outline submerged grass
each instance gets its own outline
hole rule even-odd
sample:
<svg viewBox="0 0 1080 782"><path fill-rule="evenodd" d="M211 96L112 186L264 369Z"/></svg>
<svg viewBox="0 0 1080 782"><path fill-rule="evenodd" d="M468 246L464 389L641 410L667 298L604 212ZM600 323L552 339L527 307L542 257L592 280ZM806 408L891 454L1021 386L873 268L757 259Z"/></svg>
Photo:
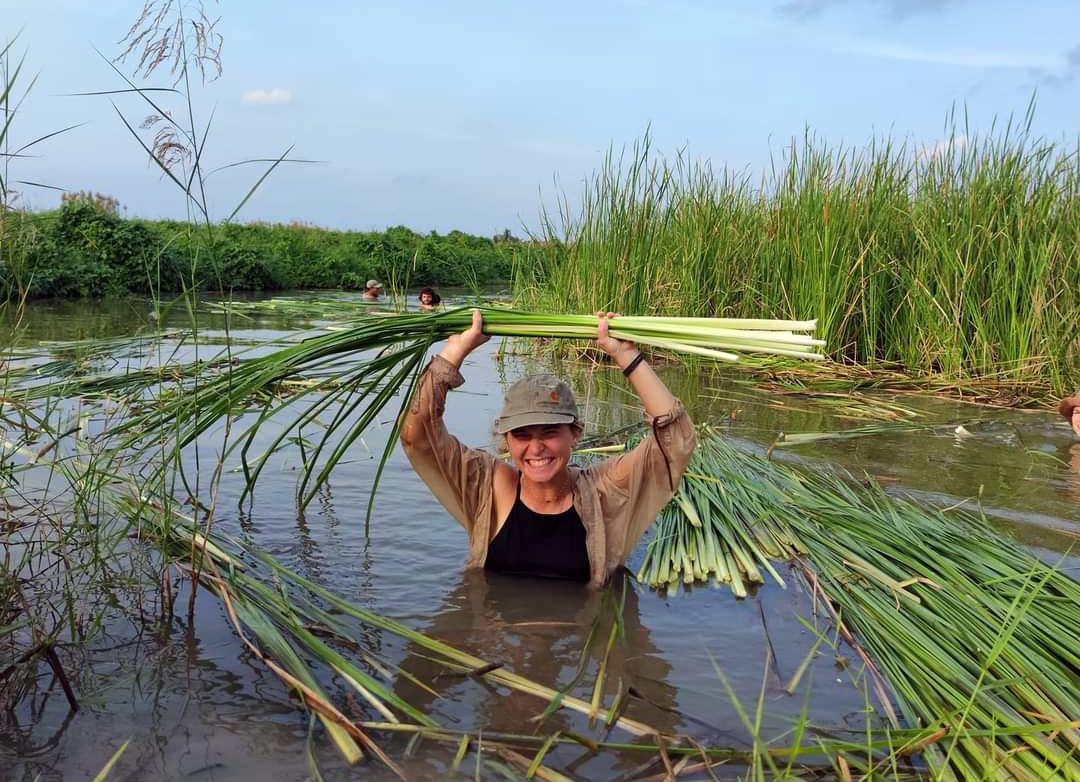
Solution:
<svg viewBox="0 0 1080 782"><path fill-rule="evenodd" d="M745 583L763 582L763 569L783 584L769 560L792 559L816 593L830 606L838 624L875 672L881 705L890 710L889 686L906 724L941 731L943 739L923 752L936 778L966 780L1080 780L1080 693L1074 685L1080 675L1080 654L1072 640L1080 620L1080 583L989 530L983 517L956 511L945 513L890 496L875 485L856 486L842 476L806 475L737 450L715 435L700 437L699 451L677 499L658 524L640 575L652 585L690 584L713 577L745 595Z"/></svg>
<svg viewBox="0 0 1080 782"><path fill-rule="evenodd" d="M932 153L887 140L874 142L863 150L830 148L812 135L792 142L784 159L758 182L679 157L669 161L655 154L648 138L623 155L610 155L582 193L580 212L563 201L557 214L542 216L543 252L526 253L517 267L514 291L518 305L553 311L615 310L630 314L741 315L769 312L779 317L817 318L835 361L932 377L941 386L975 380L1013 385L1017 394L1044 398L1080 386L1080 149L1038 139L1030 132L1031 108L1027 117L980 136L950 117L946 143ZM828 364L815 370L828 375Z"/></svg>

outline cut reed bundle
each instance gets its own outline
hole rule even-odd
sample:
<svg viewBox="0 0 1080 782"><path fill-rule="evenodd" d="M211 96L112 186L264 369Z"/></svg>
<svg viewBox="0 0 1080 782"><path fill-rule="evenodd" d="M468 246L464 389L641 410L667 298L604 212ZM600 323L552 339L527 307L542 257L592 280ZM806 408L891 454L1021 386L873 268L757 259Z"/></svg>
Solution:
<svg viewBox="0 0 1080 782"><path fill-rule="evenodd" d="M725 467L728 460L728 448L720 437L702 427L702 434L675 498L656 522L653 535L637 577L652 587L675 587L680 583L704 583L711 577L717 584L729 584L736 596L746 597L747 585L764 583L763 570L768 571L778 583L784 583L770 561L787 560L807 553L790 528L779 522L761 503L753 501L761 490L754 490L753 481L762 481L779 494L784 488L783 475L775 475L766 461L746 462L746 483L725 480Z"/></svg>
<svg viewBox="0 0 1080 782"><path fill-rule="evenodd" d="M71 383L33 389L35 395L68 395L81 389L116 396L125 393L136 413L109 433L119 439L118 449L157 447L165 440L176 453L212 427L261 399L259 411L232 442L226 453L238 448L249 491L269 457L301 430L321 429L321 436L304 460L304 473L298 491L305 506L352 444L392 400L407 404L430 347L436 342L465 330L471 323L471 308L457 308L440 313L372 314L266 353L261 350L234 352L228 357L117 376L79 378ZM814 329L814 321L621 317L613 321L610 335L667 351L722 360L736 360L736 353L770 353L812 359L821 357L814 349L823 343L804 332ZM524 312L507 308L481 307L485 332L494 336L557 339L594 339L598 322L597 315L560 315ZM285 423L267 451L256 457L249 453L257 431L274 415L289 407L296 413ZM284 381L310 381L291 387L287 397L268 393Z"/></svg>
<svg viewBox="0 0 1080 782"><path fill-rule="evenodd" d="M841 476L805 475L737 450L707 431L700 439L701 458L694 465L679 497L657 528L642 575L652 584L700 581L708 575L732 574L732 584L762 579L756 566L773 557L796 559L815 592L827 598L853 642L864 648L891 686L904 719L912 726L944 731L945 739L924 751L936 778L964 780L1080 780L1080 693L1074 684L1080 675L1080 654L1072 640L1080 623L1080 583L988 530L984 519L962 512L945 513L889 496L877 486L857 487ZM889 699L879 690L885 710L891 711Z"/></svg>

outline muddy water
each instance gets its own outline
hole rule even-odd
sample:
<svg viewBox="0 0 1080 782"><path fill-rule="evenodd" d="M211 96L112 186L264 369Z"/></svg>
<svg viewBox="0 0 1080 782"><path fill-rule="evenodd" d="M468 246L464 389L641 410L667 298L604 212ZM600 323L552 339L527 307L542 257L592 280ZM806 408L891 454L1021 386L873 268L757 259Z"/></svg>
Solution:
<svg viewBox="0 0 1080 782"><path fill-rule="evenodd" d="M240 479L227 472L219 498L218 528L243 535L278 559L347 599L541 682L590 700L603 643L585 649L590 632L607 639L614 599L622 601L623 635L609 659L604 702L627 689L626 714L663 730L688 733L705 744L746 746L747 736L728 688L749 711L763 692L763 734L776 737L806 707L813 722L835 731L858 730L868 718L861 670L836 664L848 650L824 648L793 695L783 689L827 624L792 577L786 590L770 582L742 601L725 589L701 588L677 594L657 594L627 581L601 596L574 585L464 574L465 534L435 501L398 451L390 459L365 536L368 490L389 426L390 413L356 445L306 512L295 507L296 456L288 453L267 468L251 506L239 509ZM392 778L375 764L345 769L320 728L313 731L275 676L245 653L214 597L200 593L192 620L184 612L162 624L113 621L90 658L79 713L70 714L58 693L39 698L0 718L0 780L90 779L125 739L133 742L109 779L250 780L311 778L309 751L326 779ZM1080 450L1060 421L1049 414L1000 411L916 397L883 398L923 428L774 449L774 458L812 464L827 463L875 476L891 488L938 505L968 505L1048 559L1058 560L1080 532ZM765 390L732 371L667 367L662 372L699 421L712 421L746 448L764 451L783 433L832 431L883 420L843 418L817 400ZM549 369L573 379L591 432L609 431L640 418L619 373L521 357L493 342L472 357L463 371L468 383L447 403L450 430L468 444L486 446L504 386L525 372ZM536 698L492 689L472 680L448 677L408 646L376 633L370 637L371 650L435 686L438 698L397 676L393 687L444 725L460 729L531 733L545 704ZM35 305L23 323L20 343L124 336L155 325L142 301L101 305ZM238 344L328 324L360 306L350 296L306 316L297 295L233 319L228 334ZM411 779L501 779L499 768L470 760L457 775L447 772L455 748L383 737ZM554 751L548 764L580 779L633 778L646 759L631 753L594 753L574 745ZM558 714L540 732L560 727L597 737L608 733L581 718ZM221 317L207 311L200 316L202 339L216 344L227 335ZM157 320L165 328L185 328L188 316L173 311ZM645 548L641 545L628 564L635 571ZM78 350L43 352L78 359ZM214 452L213 442L202 443L204 460ZM341 694L340 683L326 679L330 692ZM106 364L146 360L112 357ZM628 740L615 729L611 740Z"/></svg>

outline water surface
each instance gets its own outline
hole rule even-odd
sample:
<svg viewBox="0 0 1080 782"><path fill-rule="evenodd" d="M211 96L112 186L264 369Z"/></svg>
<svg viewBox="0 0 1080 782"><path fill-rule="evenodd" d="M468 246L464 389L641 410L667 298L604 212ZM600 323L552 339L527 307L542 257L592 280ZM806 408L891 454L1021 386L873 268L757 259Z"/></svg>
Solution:
<svg viewBox="0 0 1080 782"><path fill-rule="evenodd" d="M589 700L616 604L621 606L623 632L608 661L605 705L625 690L627 716L708 744L746 746L747 737L731 694L750 711L763 691L765 736L781 735L805 706L813 722L838 731L859 730L867 721L865 680L858 666L842 664L850 652L825 645L794 695L782 689L828 625L793 576L785 590L770 582L740 601L726 589L706 587L669 594L656 593L623 578L602 595L577 585L465 573L466 534L431 496L398 449L392 454L364 534L370 486L393 416L389 411L354 447L309 508L299 511L295 499L298 457L292 450L269 463L251 504L240 506L241 478L227 472L218 499L217 529L242 535L295 570L350 600L529 677ZM308 779L310 747L326 779L393 777L375 764L346 770L319 728L313 731L278 679L244 650L214 597L200 592L191 618L184 609L162 623L136 626L116 611L91 657L82 711L71 715L58 693L33 699L0 720L0 777L15 780L91 778L123 740L133 741L111 779L222 780ZM922 428L773 450L774 458L812 466L833 465L883 481L890 489L939 506L967 505L1047 559L1060 561L1080 533L1080 449L1061 420L1048 413L1002 411L916 396L883 398L911 409ZM619 372L586 363L537 359L492 340L462 368L468 383L448 399L447 425L463 442L486 448L504 387L526 372L554 371L572 379L590 433L607 432L640 420L640 411ZM671 365L659 369L699 422L711 422L747 449L765 452L781 432L833 431L874 422L849 419L810 399L769 391L733 369ZM438 699L399 676L392 686L443 724L464 730L548 733L556 727L603 737L607 732L578 715L556 714L540 729L534 721L546 703L443 672L408 645L383 633L368 637L372 650L434 686ZM191 323L178 307L153 319L145 302L33 304L18 331L19 346L39 355L27 363L80 359L79 348L48 345L49 341L102 340L159 328L185 330ZM200 313L200 351L217 350L227 339L239 346L337 322L362 305L346 294L305 314L301 302L329 298L297 294L229 321L209 310ZM584 780L634 776L646 759L629 753L592 753L577 745L555 750L549 764ZM454 748L385 736L386 746L414 779L446 779ZM92 358L84 371L141 366L166 354L194 355L192 339L176 337L148 350ZM203 461L212 465L217 445L210 435L200 443ZM642 543L627 564L635 572L645 551ZM276 428L268 425L256 444L266 447ZM497 769L481 766L482 778L498 778ZM176 605L188 605L183 580ZM340 684L327 677L329 692L341 694ZM471 765L455 778L474 778ZM615 728L611 740L629 738Z"/></svg>

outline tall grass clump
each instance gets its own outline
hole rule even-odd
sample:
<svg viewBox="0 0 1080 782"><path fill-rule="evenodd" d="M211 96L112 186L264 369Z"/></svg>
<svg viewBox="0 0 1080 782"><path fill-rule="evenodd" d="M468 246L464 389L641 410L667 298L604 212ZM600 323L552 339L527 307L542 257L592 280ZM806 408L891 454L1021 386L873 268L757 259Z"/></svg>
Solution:
<svg viewBox="0 0 1080 782"><path fill-rule="evenodd" d="M1028 392L1061 393L1080 382L1080 148L1033 135L1030 110L1023 123L1008 123L979 136L950 117L944 141L932 150L884 139L860 149L833 148L810 133L795 141L759 182L677 155L672 161L654 152L648 137L620 155L610 154L584 189L579 210L563 198L556 212L543 214L539 238L546 252L525 254L514 275L517 304L535 309L573 312L611 309L633 314L743 317L764 312L779 318L815 318L829 339L833 360L874 368L901 368L914 376L956 380L997 380Z"/></svg>

